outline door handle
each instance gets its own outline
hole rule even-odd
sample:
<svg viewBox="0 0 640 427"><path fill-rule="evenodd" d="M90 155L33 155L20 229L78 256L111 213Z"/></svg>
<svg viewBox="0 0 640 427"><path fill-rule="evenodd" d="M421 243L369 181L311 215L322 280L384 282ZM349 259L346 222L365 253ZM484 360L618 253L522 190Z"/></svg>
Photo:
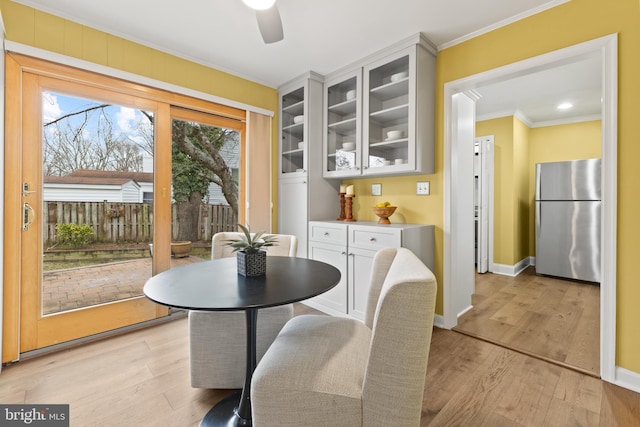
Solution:
<svg viewBox="0 0 640 427"><path fill-rule="evenodd" d="M33 223L35 216L35 212L28 202L24 202L23 205L23 223L22 230L26 232L29 228L29 226Z"/></svg>

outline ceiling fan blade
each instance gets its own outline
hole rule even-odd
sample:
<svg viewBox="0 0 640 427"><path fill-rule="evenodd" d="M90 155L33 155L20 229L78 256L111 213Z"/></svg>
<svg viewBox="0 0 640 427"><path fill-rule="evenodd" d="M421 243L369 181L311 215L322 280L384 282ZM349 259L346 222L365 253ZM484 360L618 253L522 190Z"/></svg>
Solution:
<svg viewBox="0 0 640 427"><path fill-rule="evenodd" d="M260 32L263 38L264 42L268 44L277 42L283 39L283 30L281 18L276 3L271 8L264 10L256 10L256 16Z"/></svg>

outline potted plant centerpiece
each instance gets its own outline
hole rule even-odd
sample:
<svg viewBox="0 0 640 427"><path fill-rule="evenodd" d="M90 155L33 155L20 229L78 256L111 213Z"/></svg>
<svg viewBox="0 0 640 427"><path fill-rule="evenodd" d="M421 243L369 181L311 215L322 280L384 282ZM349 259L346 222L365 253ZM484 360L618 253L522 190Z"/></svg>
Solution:
<svg viewBox="0 0 640 427"><path fill-rule="evenodd" d="M233 249L234 252L237 252L237 267L238 273L244 276L257 276L266 274L266 251L262 249L267 247L276 245L276 240L274 236L264 235L264 231L251 234L249 226L245 226L238 224L243 233L238 239L229 239L226 244Z"/></svg>

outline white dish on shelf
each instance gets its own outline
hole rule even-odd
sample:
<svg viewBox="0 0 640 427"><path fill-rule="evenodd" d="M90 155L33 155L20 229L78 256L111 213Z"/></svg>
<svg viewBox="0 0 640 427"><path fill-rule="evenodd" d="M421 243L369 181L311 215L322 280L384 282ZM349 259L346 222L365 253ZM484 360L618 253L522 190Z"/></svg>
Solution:
<svg viewBox="0 0 640 427"><path fill-rule="evenodd" d="M385 160L387 159L383 160L383 165L391 165L391 161L389 160Z"/></svg>
<svg viewBox="0 0 640 427"><path fill-rule="evenodd" d="M351 100L355 99L356 95L356 90L350 90L346 92L346 100Z"/></svg>
<svg viewBox="0 0 640 427"><path fill-rule="evenodd" d="M349 150L347 151L354 150L356 145L355 142L343 142L342 147L343 150Z"/></svg>
<svg viewBox="0 0 640 427"><path fill-rule="evenodd" d="M396 164L394 165L400 165L404 163L404 159L398 158L399 159L395 159L394 163Z"/></svg>
<svg viewBox="0 0 640 427"><path fill-rule="evenodd" d="M395 82L399 81L408 77L408 72L399 72L401 73L392 74L390 78L391 82Z"/></svg>
<svg viewBox="0 0 640 427"><path fill-rule="evenodd" d="M401 130L393 130L387 132L387 138L390 140L398 139L403 137L404 136L404 132Z"/></svg>
<svg viewBox="0 0 640 427"><path fill-rule="evenodd" d="M295 172L302 172L305 170L301 168L298 169L297 168Z"/></svg>
<svg viewBox="0 0 640 427"><path fill-rule="evenodd" d="M305 145L305 143L306 142L302 141L298 143L298 148L300 149L304 149Z"/></svg>
<svg viewBox="0 0 640 427"><path fill-rule="evenodd" d="M304 120L304 115L298 115L293 118L294 123L297 124L302 123Z"/></svg>

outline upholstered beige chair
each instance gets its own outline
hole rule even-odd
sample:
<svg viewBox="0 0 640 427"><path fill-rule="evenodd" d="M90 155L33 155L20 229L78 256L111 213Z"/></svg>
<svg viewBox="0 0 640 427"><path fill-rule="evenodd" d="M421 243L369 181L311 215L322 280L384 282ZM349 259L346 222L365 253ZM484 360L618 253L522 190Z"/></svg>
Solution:
<svg viewBox="0 0 640 427"><path fill-rule="evenodd" d="M190 360L191 386L195 388L229 389L242 388L244 383L246 366L246 320L244 311L221 312L205 311L189 311ZM258 310L257 333L257 348L256 355L258 362L282 327L293 315L292 304ZM296 256L298 242L296 236L276 234L277 245L265 248L268 256ZM212 241L212 259L236 256L225 244L227 240L238 238L242 233L222 232L214 235Z"/></svg>
<svg viewBox="0 0 640 427"><path fill-rule="evenodd" d="M253 425L258 427L315 426L364 426L368 427L419 426L428 357L432 332L436 291L436 281L431 271L410 251L404 248L390 248L379 251L374 258L370 292L365 323L353 319L314 315L296 316L286 324L258 365L252 379L252 403Z"/></svg>

